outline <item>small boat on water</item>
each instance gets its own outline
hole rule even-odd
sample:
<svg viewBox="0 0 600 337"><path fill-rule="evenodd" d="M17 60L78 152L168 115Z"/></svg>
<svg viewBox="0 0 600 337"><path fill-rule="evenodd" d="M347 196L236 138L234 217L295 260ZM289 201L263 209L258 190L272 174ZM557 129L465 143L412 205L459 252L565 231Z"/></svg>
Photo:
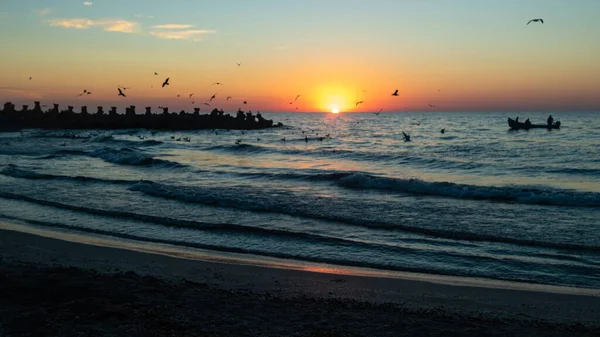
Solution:
<svg viewBox="0 0 600 337"><path fill-rule="evenodd" d="M555 122L550 125L548 124L535 124L519 122L510 118L508 118L508 123L511 130L527 130L535 128L555 129L559 129L561 125L560 121Z"/></svg>

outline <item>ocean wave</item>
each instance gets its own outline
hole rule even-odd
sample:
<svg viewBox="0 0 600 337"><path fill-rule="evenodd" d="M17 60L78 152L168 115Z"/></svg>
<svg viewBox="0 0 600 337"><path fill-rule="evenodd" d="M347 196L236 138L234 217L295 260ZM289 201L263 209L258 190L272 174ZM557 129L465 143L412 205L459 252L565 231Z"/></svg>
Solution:
<svg viewBox="0 0 600 337"><path fill-rule="evenodd" d="M117 149L105 147L105 148L100 149L87 153L88 156L102 159L107 162L120 165L143 166L159 165L169 167L185 167L185 165L178 163L166 160L153 158L153 156L133 148L125 148Z"/></svg>
<svg viewBox="0 0 600 337"><path fill-rule="evenodd" d="M562 242L549 242L523 239L515 237L501 237L493 235L469 232L426 228L396 223L377 221L369 221L350 216L322 212L314 207L313 202L299 202L295 204L279 203L270 199L250 198L242 193L225 195L214 189L198 187L174 186L151 182L141 182L129 187L129 191L137 191L151 196L183 202L202 204L210 206L229 208L256 212L279 213L297 217L328 221L380 230L397 230L447 239L467 241L482 241L515 244L529 246L564 249L600 251L600 247Z"/></svg>
<svg viewBox="0 0 600 337"><path fill-rule="evenodd" d="M483 186L463 184L448 182L430 182L417 179L408 179L381 177L360 174L355 174L341 178L339 182L342 187L387 190L412 194L436 196L463 199L502 201L529 204L582 207L600 207L600 193L588 192L581 192L548 188L538 188L515 186Z"/></svg>
<svg viewBox="0 0 600 337"><path fill-rule="evenodd" d="M40 173L28 170L20 169L16 165L10 164L0 172L0 174L11 177L15 178L35 180L68 180L84 182L97 182L115 184L134 184L140 181L123 180L115 179L104 179L82 176L69 176L48 174Z"/></svg>
<svg viewBox="0 0 600 337"><path fill-rule="evenodd" d="M463 169L468 170L481 168L488 165L486 164L469 161L444 159L441 158L417 156L407 151L384 152L372 151L360 151L354 150L338 149L331 147L324 147L317 149L283 148L274 147L251 144L229 144L225 145L218 145L205 148L203 150L210 151L240 153L272 153L285 155L314 157L339 158L371 162L376 161L394 161L400 164L415 164L421 167L433 168Z"/></svg>

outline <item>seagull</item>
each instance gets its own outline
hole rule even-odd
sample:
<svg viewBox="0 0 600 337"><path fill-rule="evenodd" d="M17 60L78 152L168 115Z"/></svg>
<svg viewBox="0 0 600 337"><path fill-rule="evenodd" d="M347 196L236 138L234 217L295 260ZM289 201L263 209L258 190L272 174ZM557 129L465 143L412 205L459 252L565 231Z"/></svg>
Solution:
<svg viewBox="0 0 600 337"><path fill-rule="evenodd" d="M213 100L215 97L216 99L216 94L214 94L214 96L213 94L209 100L209 102Z"/></svg>
<svg viewBox="0 0 600 337"><path fill-rule="evenodd" d="M532 22L541 22L542 24L544 23L543 19L539 18L540 19L533 19L529 21L528 21L527 25Z"/></svg>
<svg viewBox="0 0 600 337"><path fill-rule="evenodd" d="M241 63L237 63L238 66L241 66Z"/></svg>
<svg viewBox="0 0 600 337"><path fill-rule="evenodd" d="M29 80L32 80L32 77L29 77Z"/></svg>
<svg viewBox="0 0 600 337"><path fill-rule="evenodd" d="M390 95L394 96L398 96L398 90L394 90L396 91L392 94Z"/></svg>
<svg viewBox="0 0 600 337"><path fill-rule="evenodd" d="M247 101L243 101L243 104L247 104Z"/></svg>
<svg viewBox="0 0 600 337"><path fill-rule="evenodd" d="M379 115L383 109L379 109L378 111L373 114L378 115Z"/></svg>
<svg viewBox="0 0 600 337"><path fill-rule="evenodd" d="M229 96L225 99L228 100L232 98L233 97Z"/></svg>
<svg viewBox="0 0 600 337"><path fill-rule="evenodd" d="M293 100L296 101L297 101L298 98L302 96L301 95L297 95L295 99Z"/></svg>
<svg viewBox="0 0 600 337"><path fill-rule="evenodd" d="M210 104L205 102L205 103L202 104L209 106L210 108L211 105Z"/></svg>
<svg viewBox="0 0 600 337"><path fill-rule="evenodd" d="M436 106L432 104L428 104L429 107L435 108Z"/></svg>
<svg viewBox="0 0 600 337"><path fill-rule="evenodd" d="M169 82L169 78L165 78L167 79L163 82L162 87L164 88L165 86L170 84Z"/></svg>
<svg viewBox="0 0 600 337"><path fill-rule="evenodd" d="M362 101L357 101L355 105L356 106L358 106L360 104L365 103Z"/></svg>
<svg viewBox="0 0 600 337"><path fill-rule="evenodd" d="M178 94L177 96L179 99L180 95L180 94Z"/></svg>
<svg viewBox="0 0 600 337"><path fill-rule="evenodd" d="M121 88L118 88L118 92L119 92L118 96L121 96L126 97L126 96L123 92Z"/></svg>
<svg viewBox="0 0 600 337"><path fill-rule="evenodd" d="M224 84L219 82L215 82L215 83L212 84L214 85L224 85Z"/></svg>
<svg viewBox="0 0 600 337"><path fill-rule="evenodd" d="M189 93L189 98L191 98L194 94L195 93L191 93L190 95Z"/></svg>
<svg viewBox="0 0 600 337"><path fill-rule="evenodd" d="M156 72L154 72L154 75L158 75L158 73Z"/></svg>

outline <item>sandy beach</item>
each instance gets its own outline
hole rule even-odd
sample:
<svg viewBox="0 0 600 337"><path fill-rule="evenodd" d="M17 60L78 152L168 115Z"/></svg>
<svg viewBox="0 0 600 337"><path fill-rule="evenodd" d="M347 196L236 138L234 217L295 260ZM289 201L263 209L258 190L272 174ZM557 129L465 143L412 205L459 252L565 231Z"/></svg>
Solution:
<svg viewBox="0 0 600 337"><path fill-rule="evenodd" d="M73 242L13 231L0 230L0 296L1 332L6 336L73 336L77 335L110 336L392 336L412 335L512 335L533 336L600 335L600 297L535 291L441 284L434 282L396 278L356 276L195 260Z"/></svg>

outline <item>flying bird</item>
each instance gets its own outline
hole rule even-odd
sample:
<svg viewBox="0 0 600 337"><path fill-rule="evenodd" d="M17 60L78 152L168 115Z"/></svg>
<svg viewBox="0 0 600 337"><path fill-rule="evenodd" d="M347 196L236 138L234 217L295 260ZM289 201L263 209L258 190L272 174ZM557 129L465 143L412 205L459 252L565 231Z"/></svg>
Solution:
<svg viewBox="0 0 600 337"><path fill-rule="evenodd" d="M214 85L224 85L224 84L219 82L215 82L215 83L212 84Z"/></svg>
<svg viewBox="0 0 600 337"><path fill-rule="evenodd" d="M543 19L539 18L540 19L533 19L529 21L528 21L527 25L531 23L532 22L541 22L542 24L544 23Z"/></svg>
<svg viewBox="0 0 600 337"><path fill-rule="evenodd" d="M379 115L382 111L384 109L379 109L378 111L374 113L375 115Z"/></svg>
<svg viewBox="0 0 600 337"><path fill-rule="evenodd" d="M241 63L237 63L238 66L241 66Z"/></svg>
<svg viewBox="0 0 600 337"><path fill-rule="evenodd" d="M123 92L121 88L118 88L118 92L119 92L118 96L121 96L126 97L126 96Z"/></svg>
<svg viewBox="0 0 600 337"><path fill-rule="evenodd" d="M298 98L302 96L301 95L297 95L294 100L295 101L297 101Z"/></svg>
<svg viewBox="0 0 600 337"><path fill-rule="evenodd" d="M394 96L398 96L398 90L394 90L396 91L392 94L390 95Z"/></svg>
<svg viewBox="0 0 600 337"><path fill-rule="evenodd" d="M202 103L205 105L210 107L211 105L210 104L205 102L206 103Z"/></svg>
<svg viewBox="0 0 600 337"><path fill-rule="evenodd" d="M432 104L428 104L429 107L435 108L436 106Z"/></svg>
<svg viewBox="0 0 600 337"><path fill-rule="evenodd" d="M216 94L214 94L214 96L213 94L209 100L209 102L213 100L215 97L216 99Z"/></svg>
<svg viewBox="0 0 600 337"><path fill-rule="evenodd" d="M356 106L358 106L360 104L365 103L362 101L357 101L355 105Z"/></svg>
<svg viewBox="0 0 600 337"><path fill-rule="evenodd" d="M189 93L189 98L191 98L194 94L195 93L191 93L190 95Z"/></svg>
<svg viewBox="0 0 600 337"><path fill-rule="evenodd" d="M170 85L169 80L169 78L166 78L166 79L163 83L162 85L163 89L166 85Z"/></svg>
<svg viewBox="0 0 600 337"><path fill-rule="evenodd" d="M243 104L247 104L247 101L243 101Z"/></svg>
<svg viewBox="0 0 600 337"><path fill-rule="evenodd" d="M228 100L232 98L233 97L229 96L225 99Z"/></svg>
<svg viewBox="0 0 600 337"><path fill-rule="evenodd" d="M154 75L158 75L158 73L156 72L154 72Z"/></svg>
<svg viewBox="0 0 600 337"><path fill-rule="evenodd" d="M29 77L29 80L32 80L32 77Z"/></svg>

